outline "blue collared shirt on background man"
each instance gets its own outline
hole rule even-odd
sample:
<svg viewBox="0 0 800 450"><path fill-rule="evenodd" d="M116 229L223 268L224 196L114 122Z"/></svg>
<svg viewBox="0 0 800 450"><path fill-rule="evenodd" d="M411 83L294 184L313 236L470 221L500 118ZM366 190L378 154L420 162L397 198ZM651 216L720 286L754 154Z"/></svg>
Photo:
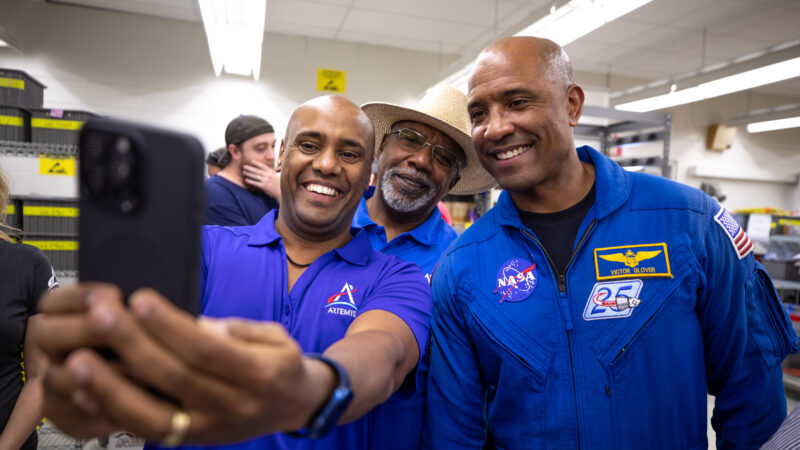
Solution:
<svg viewBox="0 0 800 450"><path fill-rule="evenodd" d="M371 310L385 310L397 315L410 327L418 343L421 356L425 352L429 331L429 320L432 306L430 290L418 268L393 256L374 251L364 231L353 228L354 238L344 246L324 254L311 264L288 292L286 258L283 243L274 226L277 210L273 210L253 227L224 227L212 226L204 228L201 285L203 315L214 317L241 317L250 319L280 322L300 345L304 352L321 352L335 342L343 338L348 327L357 316ZM260 437L244 443L212 447L220 449L367 449L369 414L360 419L335 428L326 438L313 440L277 434ZM414 395L421 374L417 373L401 389L405 395Z"/></svg>
<svg viewBox="0 0 800 450"><path fill-rule="evenodd" d="M362 227L368 236L373 248L384 253L396 256L420 266L428 282L440 256L451 242L457 237L457 233L442 218L438 208L435 208L427 219L415 229L397 236L388 244L384 227L375 223L368 214L366 202L376 192L373 185L365 192L352 222L353 226ZM415 395L409 399L396 393L383 404L375 408L369 417L370 427L369 448L377 450L406 450L420 448L425 405L424 384L422 384ZM427 374L427 352L421 362L417 372Z"/></svg>
<svg viewBox="0 0 800 450"><path fill-rule="evenodd" d="M442 219L439 209L435 208L429 217L415 229L397 236L387 244L384 227L376 224L369 216L366 206L366 200L374 195L375 187L371 186L365 193L353 219L352 226L361 227L366 231L373 248L378 251L388 254L397 256L406 261L415 263L421 268L428 281L442 253L457 236L455 230Z"/></svg>
<svg viewBox="0 0 800 450"><path fill-rule="evenodd" d="M277 200L265 194L252 192L230 181L219 175L214 175L206 180L205 184L206 196L206 224L210 225L231 226L244 226L256 224L269 211L278 208L279 204Z"/></svg>

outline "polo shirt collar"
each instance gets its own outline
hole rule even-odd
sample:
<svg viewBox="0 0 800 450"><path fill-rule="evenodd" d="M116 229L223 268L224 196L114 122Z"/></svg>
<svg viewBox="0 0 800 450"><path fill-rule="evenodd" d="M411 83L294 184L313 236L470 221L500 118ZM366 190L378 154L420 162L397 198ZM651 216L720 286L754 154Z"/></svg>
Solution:
<svg viewBox="0 0 800 450"><path fill-rule="evenodd" d="M442 218L438 208L434 208L430 215L425 221L415 228L406 233L419 243L425 245L433 245L439 242L439 237L444 231L444 227L446 224ZM369 216L366 204L366 200L373 196L376 190L375 186L370 186L365 192L361 200L361 202L354 218L354 225L365 228L374 227L378 226Z"/></svg>
<svg viewBox="0 0 800 450"><path fill-rule="evenodd" d="M367 235L364 231L356 227L351 227L350 232L353 238L343 247L335 249L332 251L340 258L352 264L362 266L366 264L373 251L371 244ZM275 222L278 213L278 209L274 209L265 215L256 225L252 226L250 237L248 240L248 246L256 246L271 245L277 242L282 242L282 238L277 232L275 228Z"/></svg>

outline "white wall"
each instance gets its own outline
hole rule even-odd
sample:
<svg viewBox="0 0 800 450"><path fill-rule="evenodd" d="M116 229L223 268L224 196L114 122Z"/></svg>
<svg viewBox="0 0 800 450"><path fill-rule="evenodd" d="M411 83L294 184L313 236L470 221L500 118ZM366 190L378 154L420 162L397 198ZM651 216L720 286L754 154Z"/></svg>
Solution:
<svg viewBox="0 0 800 450"><path fill-rule="evenodd" d="M758 94L738 93L675 108L670 111L673 117L673 134L670 158L678 162L677 180L696 187L703 181L717 184L728 197L724 205L730 209L757 207L772 207L790 210L800 210L800 194L796 177L800 170L800 128L754 134L749 134L743 126L739 128L731 148L722 152L706 150L707 127L712 124L719 123L749 110L796 102L799 100ZM692 165L716 170L723 176L764 173L774 175L773 180L786 177L794 177L794 183L783 183L764 181L743 181L720 178L696 177L689 172Z"/></svg>
<svg viewBox="0 0 800 450"><path fill-rule="evenodd" d="M709 169L726 177L754 174L765 175L776 180L786 177L796 177L800 172L800 128L754 134L747 133L744 126L740 127L731 148L723 152L706 150L707 126L727 121L750 110L800 102L800 93L795 97L785 97L747 92L742 92L669 109L664 111L672 114L673 123L670 150L670 160L676 167L675 173L677 181L699 188L702 182L714 183L728 197L723 203L730 209L768 207L790 210L800 210L800 188L797 182L785 183L696 176L691 173L691 168L698 167ZM640 84L640 80L577 72L576 77L578 83L588 86L585 90L594 94L587 97L587 104L607 106L599 92L605 90L616 90ZM662 148L660 142L633 147L623 147L623 157L644 157L659 154Z"/></svg>
<svg viewBox="0 0 800 450"><path fill-rule="evenodd" d="M290 114L300 103L324 93L316 90L317 67L347 71L346 96L358 104L370 101L385 101L408 104L420 98L437 72L451 62L452 57L366 45L266 33L264 43L260 81L226 74L219 78L214 75L202 25L192 23L31 1L0 0L0 24L19 41L24 53L20 55L9 50L0 50L0 67L20 69L47 85L44 98L45 107L89 110L96 113L145 122L190 132L198 136L209 151L224 144L224 128L231 119L241 113L259 114L275 125L277 137L282 137Z"/></svg>

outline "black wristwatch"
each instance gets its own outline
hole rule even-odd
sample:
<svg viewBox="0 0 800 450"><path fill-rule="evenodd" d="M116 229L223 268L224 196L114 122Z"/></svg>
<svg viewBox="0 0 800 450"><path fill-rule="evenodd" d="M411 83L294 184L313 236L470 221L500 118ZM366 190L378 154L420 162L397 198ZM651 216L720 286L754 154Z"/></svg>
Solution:
<svg viewBox="0 0 800 450"><path fill-rule="evenodd" d="M324 437L336 426L337 422L349 405L353 397L353 393L350 384L350 379L345 369L339 363L320 354L312 353L305 355L306 357L316 359L327 364L336 372L338 379L338 385L333 391L331 395L323 406L317 411L312 416L306 428L288 434L298 437L307 437L313 439Z"/></svg>

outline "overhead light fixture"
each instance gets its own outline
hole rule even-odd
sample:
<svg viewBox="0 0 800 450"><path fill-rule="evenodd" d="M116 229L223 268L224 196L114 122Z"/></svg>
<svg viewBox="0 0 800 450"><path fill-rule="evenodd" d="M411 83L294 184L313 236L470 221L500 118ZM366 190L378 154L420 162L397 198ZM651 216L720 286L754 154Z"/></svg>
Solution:
<svg viewBox="0 0 800 450"><path fill-rule="evenodd" d="M800 127L800 103L784 105L771 108L755 110L743 115L733 118L727 122L728 126L746 125L746 128L749 133L756 133L791 128Z"/></svg>
<svg viewBox="0 0 800 450"><path fill-rule="evenodd" d="M703 100L757 87L793 78L800 76L800 40L759 52L676 77L670 80L660 80L645 86L638 86L624 91L610 94L616 109L638 112L652 111Z"/></svg>
<svg viewBox="0 0 800 450"><path fill-rule="evenodd" d="M572 0L559 7L551 6L548 14L518 32L514 36L531 36L550 39L563 47L572 42L612 21L652 1L653 0ZM463 92L467 92L468 77L474 62L470 62L447 77L442 82L450 85Z"/></svg>
<svg viewBox="0 0 800 450"><path fill-rule="evenodd" d="M558 8L551 8L550 13L535 22L515 35L519 36L531 36L550 39L563 47L572 42L610 22L652 1L653 0L572 0Z"/></svg>
<svg viewBox="0 0 800 450"><path fill-rule="evenodd" d="M0 49L9 48L14 50L19 53L21 52L19 45L15 38L2 27L0 27Z"/></svg>
<svg viewBox="0 0 800 450"><path fill-rule="evenodd" d="M266 0L198 0L202 18L208 41L214 71L218 77L223 70L228 73L247 76L252 75L255 80L259 80L266 9Z"/></svg>
<svg viewBox="0 0 800 450"><path fill-rule="evenodd" d="M792 117L793 118L780 119L769 121L759 122L748 124L746 128L749 133L756 133L784 129L800 127L800 116Z"/></svg>

